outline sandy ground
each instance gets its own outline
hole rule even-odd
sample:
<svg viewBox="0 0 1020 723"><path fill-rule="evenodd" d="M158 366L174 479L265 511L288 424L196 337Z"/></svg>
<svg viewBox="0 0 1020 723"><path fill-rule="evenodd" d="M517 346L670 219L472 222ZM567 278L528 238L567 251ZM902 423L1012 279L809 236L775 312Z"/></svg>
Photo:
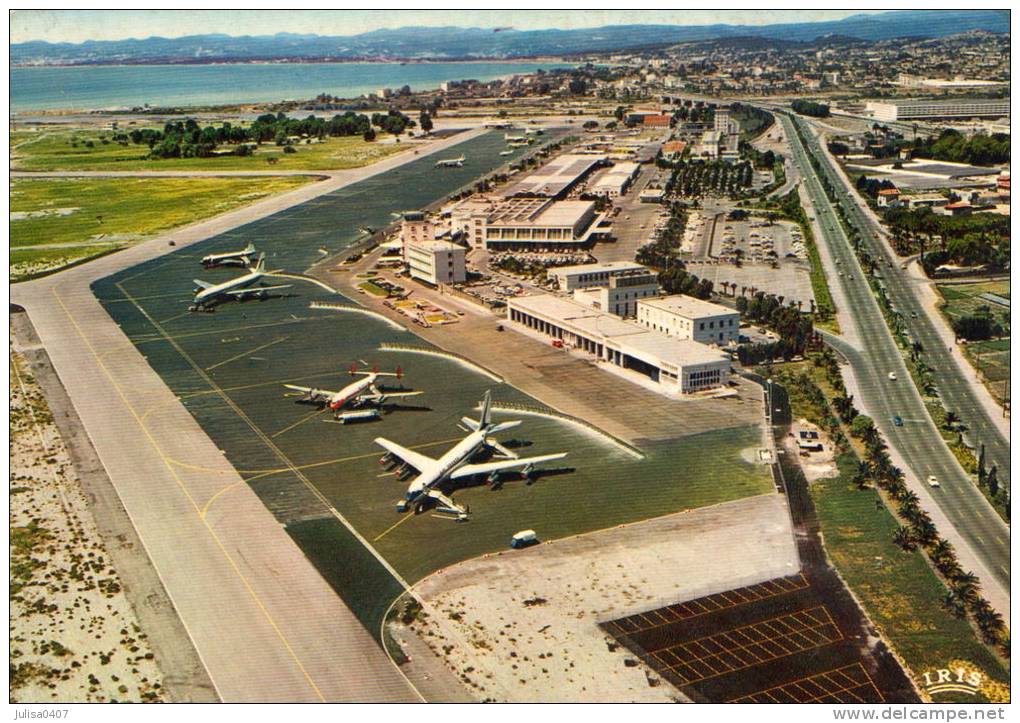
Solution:
<svg viewBox="0 0 1020 723"><path fill-rule="evenodd" d="M18 355L10 354L10 516L11 540L10 655L11 675L10 702L76 701L81 702L154 702L164 700L160 675L148 643L122 590L120 578L112 567L71 461L41 392Z"/></svg>
<svg viewBox="0 0 1020 723"><path fill-rule="evenodd" d="M644 667L597 626L599 622L796 572L799 566L785 498L769 494L543 544L534 547L488 555L439 571L415 585L426 614L410 625L434 652L468 685L478 700L517 702L667 702L682 699L679 693Z"/></svg>
<svg viewBox="0 0 1020 723"><path fill-rule="evenodd" d="M823 447L821 451L811 452L799 459L801 468L808 482L814 482L818 480L838 476L839 470L835 463L833 446L826 433L821 430L818 426L804 419L799 419L791 427L792 436L787 436L784 441L785 454L800 455L800 451L797 443L800 431L809 431L818 432L819 440Z"/></svg>

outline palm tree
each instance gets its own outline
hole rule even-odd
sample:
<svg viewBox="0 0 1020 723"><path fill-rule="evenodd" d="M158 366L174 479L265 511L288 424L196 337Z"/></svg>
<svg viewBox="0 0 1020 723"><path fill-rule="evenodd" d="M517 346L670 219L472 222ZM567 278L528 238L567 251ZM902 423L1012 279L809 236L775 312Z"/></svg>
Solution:
<svg viewBox="0 0 1020 723"><path fill-rule="evenodd" d="M907 552L912 552L917 549L917 545L909 528L905 526L900 526L896 531L893 538L894 543Z"/></svg>
<svg viewBox="0 0 1020 723"><path fill-rule="evenodd" d="M966 605L963 599L955 592L950 590L942 597L942 606L947 610L955 617L962 620L966 615Z"/></svg>
<svg viewBox="0 0 1020 723"><path fill-rule="evenodd" d="M952 581L950 587L961 599L968 604L973 604L979 597L979 583L978 579L973 573L965 572L955 577Z"/></svg>

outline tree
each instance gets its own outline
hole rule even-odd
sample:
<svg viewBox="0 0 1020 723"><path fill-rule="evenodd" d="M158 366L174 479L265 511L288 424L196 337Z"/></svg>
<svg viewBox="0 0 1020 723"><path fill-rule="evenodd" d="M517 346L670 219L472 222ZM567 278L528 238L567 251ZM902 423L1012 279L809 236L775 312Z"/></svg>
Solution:
<svg viewBox="0 0 1020 723"><path fill-rule="evenodd" d="M875 426L872 418L866 415L860 414L851 422L850 429L851 433L856 437L860 439L864 439L870 436L874 432Z"/></svg>
<svg viewBox="0 0 1020 723"><path fill-rule="evenodd" d="M431 116L424 108L420 113L419 118L419 124L421 128L426 134L430 133L434 126Z"/></svg>
<svg viewBox="0 0 1020 723"><path fill-rule="evenodd" d="M994 498L998 495L999 489L999 485L997 477L997 465L993 464L987 475L987 484L990 496Z"/></svg>
<svg viewBox="0 0 1020 723"><path fill-rule="evenodd" d="M367 142L375 141L376 137L376 134L373 128L369 128L364 131L363 136L363 140Z"/></svg>

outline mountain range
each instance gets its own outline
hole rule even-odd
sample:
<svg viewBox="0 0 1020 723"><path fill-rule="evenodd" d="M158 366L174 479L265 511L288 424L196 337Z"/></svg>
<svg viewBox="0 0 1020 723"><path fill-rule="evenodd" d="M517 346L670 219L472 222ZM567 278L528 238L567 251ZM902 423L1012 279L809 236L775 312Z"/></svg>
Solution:
<svg viewBox="0 0 1020 723"><path fill-rule="evenodd" d="M520 31L454 27L413 27L377 30L351 36L330 36L284 33L266 36L197 35L174 38L154 37L108 41L88 41L76 44L32 41L10 45L10 60L13 65L60 65L235 62L283 60L306 61L372 59L412 60L417 59L507 59L617 51L694 41L746 37L809 42L832 35L872 42L902 37L941 37L975 30L1009 33L1009 10L910 10L856 15L835 21L754 26L721 24L697 26L669 25L617 25L595 28L562 30L558 29Z"/></svg>

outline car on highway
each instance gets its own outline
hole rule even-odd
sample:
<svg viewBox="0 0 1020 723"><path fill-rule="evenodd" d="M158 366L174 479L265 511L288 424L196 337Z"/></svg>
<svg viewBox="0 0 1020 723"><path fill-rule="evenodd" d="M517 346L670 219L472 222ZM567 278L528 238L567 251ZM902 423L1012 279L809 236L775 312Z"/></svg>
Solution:
<svg viewBox="0 0 1020 723"><path fill-rule="evenodd" d="M897 376L895 372L889 372L888 375L888 379L891 381L895 381L897 380Z"/></svg>
<svg viewBox="0 0 1020 723"><path fill-rule="evenodd" d="M903 425L903 419L899 415L895 415L893 418L893 422L895 426L900 427L904 426Z"/></svg>
<svg viewBox="0 0 1020 723"><path fill-rule="evenodd" d="M940 483L935 475L929 475L927 479L927 483L929 487L936 488L940 488Z"/></svg>

